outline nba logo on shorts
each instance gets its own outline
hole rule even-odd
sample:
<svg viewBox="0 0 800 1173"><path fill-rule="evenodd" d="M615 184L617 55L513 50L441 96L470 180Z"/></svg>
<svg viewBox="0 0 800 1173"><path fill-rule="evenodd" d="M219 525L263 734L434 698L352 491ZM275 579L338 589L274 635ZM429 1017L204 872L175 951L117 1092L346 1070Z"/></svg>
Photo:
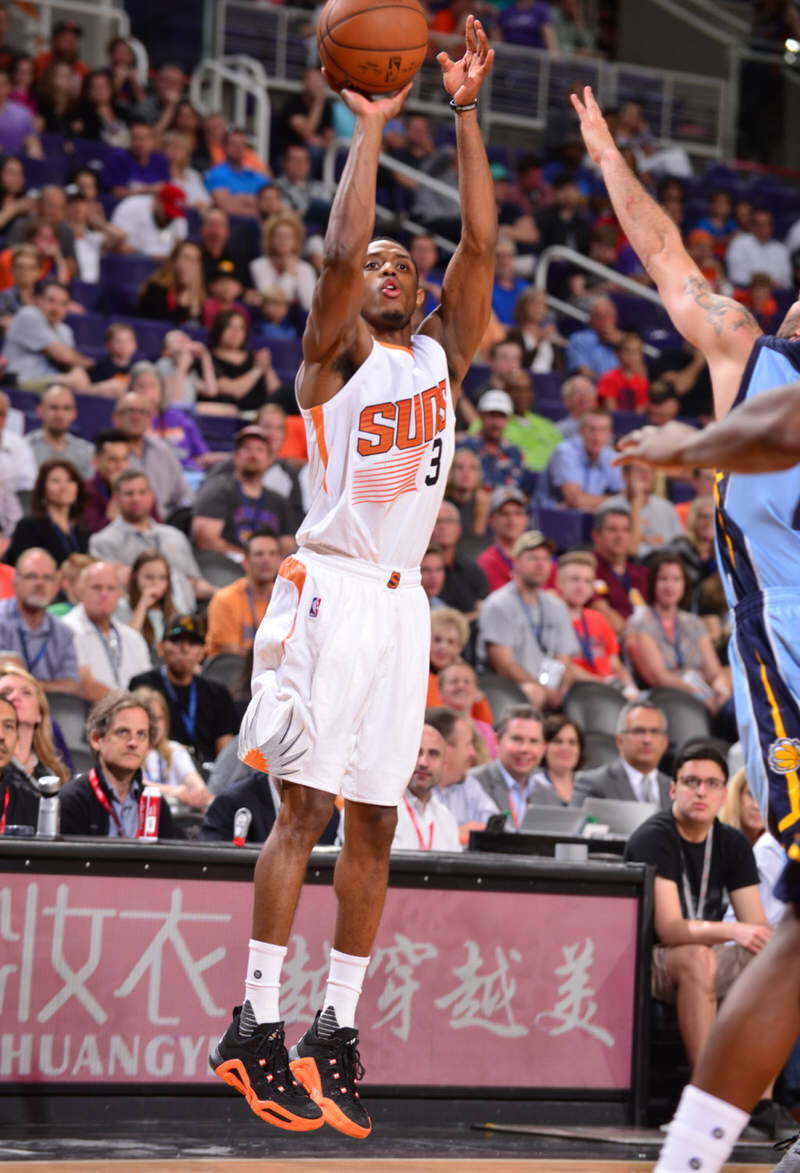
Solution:
<svg viewBox="0 0 800 1173"><path fill-rule="evenodd" d="M309 609L309 615L314 618L318 617L321 601L321 597L315 597L312 598Z"/></svg>

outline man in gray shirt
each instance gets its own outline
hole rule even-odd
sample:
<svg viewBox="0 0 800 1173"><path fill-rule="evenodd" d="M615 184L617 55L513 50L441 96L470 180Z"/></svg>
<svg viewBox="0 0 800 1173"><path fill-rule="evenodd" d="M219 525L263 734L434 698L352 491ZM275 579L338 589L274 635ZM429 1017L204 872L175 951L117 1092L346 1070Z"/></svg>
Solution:
<svg viewBox="0 0 800 1173"><path fill-rule="evenodd" d="M130 568L142 550L156 550L165 556L170 568L173 599L179 610L189 612L195 609L196 599L208 599L214 592L213 586L203 579L187 537L176 527L155 522L151 515L154 498L152 487L146 474L138 469L130 469L120 474L115 483L114 494L119 510L119 516L107 526L91 536L89 543L89 554L105 562L118 562Z"/></svg>
<svg viewBox="0 0 800 1173"><path fill-rule="evenodd" d="M57 379L61 384L77 391L88 391L90 386L87 370L93 364L93 360L85 358L76 350L73 332L64 320L68 311L70 295L66 286L56 281L48 281L37 296L35 304L25 306L15 314L6 334L3 355L6 359L8 372L15 375L20 387L34 387Z"/></svg>
<svg viewBox="0 0 800 1173"><path fill-rule="evenodd" d="M61 458L71 462L85 481L94 475L93 457L95 448L89 441L71 434L70 430L77 416L77 412L74 394L68 387L56 382L45 391L36 410L43 424L41 428L27 434L25 438L33 452L38 467L47 460Z"/></svg>
<svg viewBox="0 0 800 1173"><path fill-rule="evenodd" d="M160 516L166 517L177 508L194 503L194 493L184 478L182 466L175 450L169 443L159 437L147 435L151 420L151 410L144 397L134 392L127 392L118 399L112 418L113 425L125 434L129 447L129 460L132 467L137 467L146 473L150 485L154 493Z"/></svg>
<svg viewBox="0 0 800 1173"><path fill-rule="evenodd" d="M541 589L548 580L552 565L550 542L538 531L528 531L518 539L513 552L514 572L511 582L492 593L484 603L479 617L478 634L478 660L488 669L517 683L532 705L539 709L559 706L572 679L571 657L580 655L579 644L567 609L563 601Z"/></svg>
<svg viewBox="0 0 800 1173"><path fill-rule="evenodd" d="M651 468L625 464L623 471L626 491L606 499L605 508L617 507L628 508L631 513L632 527L631 544L637 558L644 559L651 553L663 549L683 534L684 530L673 504L665 498L653 493L654 474Z"/></svg>
<svg viewBox="0 0 800 1173"><path fill-rule="evenodd" d="M34 547L21 554L16 563L13 598L0 600L0 647L18 655L32 675L48 690L80 694L78 666L73 633L64 622L46 611L58 593L58 576L56 563L50 554L42 549Z"/></svg>

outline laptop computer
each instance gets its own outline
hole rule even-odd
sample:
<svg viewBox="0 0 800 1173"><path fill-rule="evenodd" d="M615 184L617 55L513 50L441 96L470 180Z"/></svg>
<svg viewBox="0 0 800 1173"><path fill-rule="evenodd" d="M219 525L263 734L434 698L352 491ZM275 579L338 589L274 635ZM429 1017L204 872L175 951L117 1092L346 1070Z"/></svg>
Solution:
<svg viewBox="0 0 800 1173"><path fill-rule="evenodd" d="M570 836L580 836L585 825L588 813L585 808L575 808L533 804L528 806L519 831L540 834Z"/></svg>
<svg viewBox="0 0 800 1173"><path fill-rule="evenodd" d="M625 800L604 799L588 796L581 809L588 815L593 815L598 822L608 826L612 834L624 837L630 836L640 824L660 809L657 805L653 803Z"/></svg>

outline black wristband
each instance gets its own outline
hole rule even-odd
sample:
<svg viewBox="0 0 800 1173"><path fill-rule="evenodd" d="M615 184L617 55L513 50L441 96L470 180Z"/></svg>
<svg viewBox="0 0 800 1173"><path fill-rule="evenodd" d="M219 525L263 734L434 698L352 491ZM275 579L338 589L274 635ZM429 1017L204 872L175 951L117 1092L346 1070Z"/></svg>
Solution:
<svg viewBox="0 0 800 1173"><path fill-rule="evenodd" d="M459 105L451 98L450 103L451 108L457 113L460 113L475 109L477 108L477 100L473 100L470 104Z"/></svg>

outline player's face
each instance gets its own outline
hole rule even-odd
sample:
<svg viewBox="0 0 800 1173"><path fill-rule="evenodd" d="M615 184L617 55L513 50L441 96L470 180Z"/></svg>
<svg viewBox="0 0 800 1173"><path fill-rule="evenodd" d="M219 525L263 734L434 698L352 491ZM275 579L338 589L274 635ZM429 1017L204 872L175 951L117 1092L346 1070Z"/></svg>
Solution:
<svg viewBox="0 0 800 1173"><path fill-rule="evenodd" d="M678 819L698 825L710 825L721 809L726 795L725 779L722 770L716 762L698 759L687 761L681 766L677 779L672 782L670 796L673 803L673 811Z"/></svg>
<svg viewBox="0 0 800 1173"><path fill-rule="evenodd" d="M398 244L387 240L378 240L370 243L364 265L365 286L362 316L377 330L389 331L404 327L410 320L417 304L417 275L410 254Z"/></svg>
<svg viewBox="0 0 800 1173"><path fill-rule="evenodd" d="M501 763L514 778L528 777L539 765L544 754L545 746L541 722L524 718L516 718L510 721L498 744L498 756Z"/></svg>

